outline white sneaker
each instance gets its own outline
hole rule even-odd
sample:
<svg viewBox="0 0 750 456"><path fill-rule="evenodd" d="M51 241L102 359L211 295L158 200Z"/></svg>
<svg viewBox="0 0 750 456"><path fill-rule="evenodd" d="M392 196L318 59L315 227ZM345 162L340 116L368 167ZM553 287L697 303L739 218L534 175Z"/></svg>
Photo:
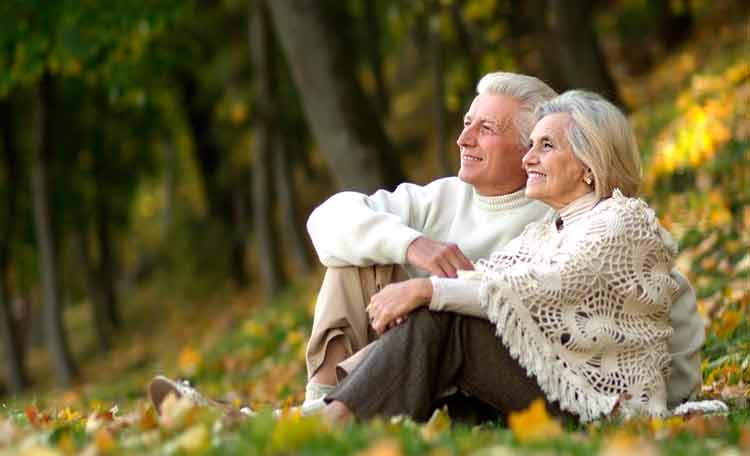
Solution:
<svg viewBox="0 0 750 456"><path fill-rule="evenodd" d="M238 412L247 416L251 416L255 413L248 407L243 407L238 411L226 404L206 397L190 386L189 382L185 381L176 381L160 375L154 378L149 385L148 390L148 394L157 414L161 415L161 408L166 397L171 393L178 399L184 397L189 398L192 402L198 406L210 407L218 409L229 414Z"/></svg>
<svg viewBox="0 0 750 456"><path fill-rule="evenodd" d="M320 383L309 381L306 386L305 399L303 405L314 402L318 400L322 399L328 394L335 390L336 386Z"/></svg>

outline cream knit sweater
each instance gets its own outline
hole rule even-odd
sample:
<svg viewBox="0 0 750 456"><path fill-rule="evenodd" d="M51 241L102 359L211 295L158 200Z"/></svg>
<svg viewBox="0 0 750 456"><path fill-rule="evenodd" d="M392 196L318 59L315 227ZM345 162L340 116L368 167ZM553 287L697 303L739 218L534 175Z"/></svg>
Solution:
<svg viewBox="0 0 750 456"><path fill-rule="evenodd" d="M442 242L455 242L471 261L476 261L501 248L518 235L528 223L553 216L553 211L543 203L525 198L523 190L503 196L485 197L475 193L474 188L455 177L438 179L425 186L406 183L399 185L394 192L381 190L369 196L353 192L344 192L334 195L312 212L307 223L308 230L321 262L327 267L362 266L377 264L403 264L411 277L426 276L425 272L406 264L406 249L419 235Z"/></svg>

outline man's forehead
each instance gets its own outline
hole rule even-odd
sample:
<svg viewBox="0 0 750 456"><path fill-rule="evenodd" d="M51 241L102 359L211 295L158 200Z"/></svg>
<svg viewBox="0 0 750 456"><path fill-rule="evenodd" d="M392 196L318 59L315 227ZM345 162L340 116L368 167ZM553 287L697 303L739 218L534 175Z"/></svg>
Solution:
<svg viewBox="0 0 750 456"><path fill-rule="evenodd" d="M467 118L491 121L498 123L508 123L519 108L516 100L506 95L488 94L479 94L472 102L464 117Z"/></svg>
<svg viewBox="0 0 750 456"><path fill-rule="evenodd" d="M485 123L490 123L499 126L505 127L510 125L513 117L508 113L501 110L492 111L486 112L474 113L470 111L465 114L464 119L471 121L479 121Z"/></svg>

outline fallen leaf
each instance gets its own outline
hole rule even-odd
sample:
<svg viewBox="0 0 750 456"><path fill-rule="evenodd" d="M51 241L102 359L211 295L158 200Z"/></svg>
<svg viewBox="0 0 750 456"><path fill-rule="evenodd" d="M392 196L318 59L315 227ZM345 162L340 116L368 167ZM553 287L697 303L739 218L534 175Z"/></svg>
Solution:
<svg viewBox="0 0 750 456"><path fill-rule="evenodd" d="M96 433L94 441L96 448L100 453L104 453L109 451L114 448L115 444L114 439L112 435L107 429L101 429Z"/></svg>
<svg viewBox="0 0 750 456"><path fill-rule="evenodd" d="M195 452L203 449L209 444L209 434L204 424L199 424L188 429L178 436L173 442L175 450L177 451L184 450L182 451Z"/></svg>
<svg viewBox="0 0 750 456"><path fill-rule="evenodd" d="M375 442L371 447L370 447L355 454L358 456L401 456L402 453L398 442L393 439L386 438Z"/></svg>
<svg viewBox="0 0 750 456"><path fill-rule="evenodd" d="M444 407L443 409L435 410L433 414L426 424L421 427L421 432L422 438L426 441L431 442L433 441L442 434L450 430L451 422L447 409Z"/></svg>
<svg viewBox="0 0 750 456"><path fill-rule="evenodd" d="M559 422L552 418L547 412L544 400L540 398L534 401L528 409L518 412L512 412L509 417L509 424L513 434L520 443L524 443L533 441L544 440L556 437L562 434L562 428Z"/></svg>

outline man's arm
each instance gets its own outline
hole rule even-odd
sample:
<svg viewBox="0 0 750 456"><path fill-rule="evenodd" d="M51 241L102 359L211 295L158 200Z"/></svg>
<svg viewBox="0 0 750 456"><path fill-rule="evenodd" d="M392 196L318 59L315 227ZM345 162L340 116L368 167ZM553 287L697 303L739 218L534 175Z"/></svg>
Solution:
<svg viewBox="0 0 750 456"><path fill-rule="evenodd" d="M697 310L695 292L685 277L674 268L671 272L671 276L678 283L679 287L669 315L674 332L669 344L670 353L672 357L671 374L667 385L668 399L668 406L673 407L700 388L702 381L700 366L700 351L705 338L704 324Z"/></svg>
<svg viewBox="0 0 750 456"><path fill-rule="evenodd" d="M402 184L393 193L381 190L369 196L354 192L342 192L334 195L319 206L311 214L307 223L308 231L321 262L327 267L350 266L366 266L374 264L403 264L406 260L406 251L409 245L422 234L422 227L413 222L418 218L415 213L421 212L423 203L418 186L410 184Z"/></svg>
<svg viewBox="0 0 750 456"><path fill-rule="evenodd" d="M445 182L438 181L424 187L412 184L402 184L393 192L379 191L370 196L353 192L344 192L334 195L313 211L307 225L314 246L322 263L327 267L346 266L365 266L375 264L403 264L407 262L421 269L436 275L454 277L457 269L472 269L472 264L455 244L427 238L424 233L430 220L435 223L430 211L451 210L451 192L443 191Z"/></svg>

